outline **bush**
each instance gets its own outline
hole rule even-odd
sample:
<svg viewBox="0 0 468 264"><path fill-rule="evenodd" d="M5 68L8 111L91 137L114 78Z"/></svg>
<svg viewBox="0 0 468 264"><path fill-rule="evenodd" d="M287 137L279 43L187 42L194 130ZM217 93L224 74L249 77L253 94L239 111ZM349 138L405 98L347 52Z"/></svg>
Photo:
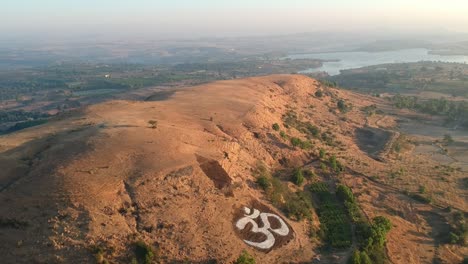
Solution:
<svg viewBox="0 0 468 264"><path fill-rule="evenodd" d="M280 131L280 136L284 139L286 139L288 137L286 133L284 131Z"/></svg>
<svg viewBox="0 0 468 264"><path fill-rule="evenodd" d="M332 169L334 171L338 173L338 172L342 171L342 167L340 163L337 160L335 155L332 155L330 158L329 163L330 161L330 166Z"/></svg>
<svg viewBox="0 0 468 264"><path fill-rule="evenodd" d="M304 171L303 169L303 174L305 178L312 179L316 178L317 176L313 171L309 169L305 169Z"/></svg>
<svg viewBox="0 0 468 264"><path fill-rule="evenodd" d="M449 134L445 134L443 140L446 144L450 144L454 142L454 141L451 135Z"/></svg>
<svg viewBox="0 0 468 264"><path fill-rule="evenodd" d="M296 168L298 169L295 169L293 174L292 177L292 182L296 184L297 186L301 186L303 184L304 180L304 176L302 170L300 168Z"/></svg>
<svg viewBox="0 0 468 264"><path fill-rule="evenodd" d="M142 241L137 241L135 244L135 252L136 258L139 264L140 263L147 264L151 264L153 259L155 255L153 248L149 245Z"/></svg>
<svg viewBox="0 0 468 264"><path fill-rule="evenodd" d="M348 264L361 264L360 250L359 252L359 250L355 250L353 253L353 254L350 258L348 262Z"/></svg>
<svg viewBox="0 0 468 264"><path fill-rule="evenodd" d="M298 147L302 149L310 149L312 146L312 142L308 141L302 141L301 139L294 137L290 139L291 144L295 147Z"/></svg>
<svg viewBox="0 0 468 264"><path fill-rule="evenodd" d="M373 264L373 263L370 258L365 251L362 251L360 254L360 258L361 264Z"/></svg>
<svg viewBox="0 0 468 264"><path fill-rule="evenodd" d="M325 157L326 153L326 151L322 148L320 148L319 153L320 160L321 159L323 159Z"/></svg>
<svg viewBox="0 0 468 264"><path fill-rule="evenodd" d="M280 127L278 123L276 123L272 125L272 127L275 131L279 131L280 129Z"/></svg>
<svg viewBox="0 0 468 264"><path fill-rule="evenodd" d="M315 92L315 96L319 98L323 97L323 91L322 90L318 90Z"/></svg>
<svg viewBox="0 0 468 264"><path fill-rule="evenodd" d="M300 146L302 142L299 138L293 137L290 141L293 146L296 147Z"/></svg>
<svg viewBox="0 0 468 264"><path fill-rule="evenodd" d="M256 183L265 191L271 187L271 183L268 177L267 177L263 175L257 178Z"/></svg>
<svg viewBox="0 0 468 264"><path fill-rule="evenodd" d="M419 202L428 204L432 203L432 199L430 197L426 197L420 194L412 194L409 196Z"/></svg>
<svg viewBox="0 0 468 264"><path fill-rule="evenodd" d="M149 122L148 120L149 127L153 129L157 128L158 121L154 120L150 120Z"/></svg>
<svg viewBox="0 0 468 264"><path fill-rule="evenodd" d="M235 264L255 264L256 262L254 258L245 250L243 250L239 257L237 259L234 263Z"/></svg>
<svg viewBox="0 0 468 264"><path fill-rule="evenodd" d="M336 193L338 198L342 201L345 202L345 201L354 202L355 200L354 196L350 188L344 185L338 185Z"/></svg>
<svg viewBox="0 0 468 264"><path fill-rule="evenodd" d="M421 194L425 194L426 192L426 187L422 185L420 185L419 188L419 193Z"/></svg>

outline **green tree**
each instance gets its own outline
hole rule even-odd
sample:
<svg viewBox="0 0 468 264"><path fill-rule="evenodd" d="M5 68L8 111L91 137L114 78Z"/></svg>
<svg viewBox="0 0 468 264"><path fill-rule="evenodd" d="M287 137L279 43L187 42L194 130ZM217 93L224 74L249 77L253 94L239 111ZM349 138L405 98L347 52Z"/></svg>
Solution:
<svg viewBox="0 0 468 264"><path fill-rule="evenodd" d="M360 254L360 258L361 264L373 264L373 263L368 255L365 251L362 251Z"/></svg>
<svg viewBox="0 0 468 264"><path fill-rule="evenodd" d="M361 262L361 258L360 251L359 250L355 250L352 255L348 262L350 264L359 264L363 263Z"/></svg>
<svg viewBox="0 0 468 264"><path fill-rule="evenodd" d="M354 196L351 189L348 187L344 185L338 185L336 193L338 198L344 202L345 201L354 202L355 200Z"/></svg>

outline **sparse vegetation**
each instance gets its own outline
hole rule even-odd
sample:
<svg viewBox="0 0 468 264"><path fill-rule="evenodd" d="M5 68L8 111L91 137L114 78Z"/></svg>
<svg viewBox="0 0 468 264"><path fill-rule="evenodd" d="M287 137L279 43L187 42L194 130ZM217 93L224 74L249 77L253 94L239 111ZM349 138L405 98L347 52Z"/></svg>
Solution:
<svg viewBox="0 0 468 264"><path fill-rule="evenodd" d="M257 183L266 193L267 198L271 201L273 205L282 211L289 218L295 220L309 219L311 216L312 204L310 198L305 192L300 191L296 192L292 192L285 183L284 183L277 177L273 177L269 171L263 163L258 163L256 168L254 171L254 175L257 179ZM304 181L303 175L301 180Z"/></svg>
<svg viewBox="0 0 468 264"><path fill-rule="evenodd" d="M310 139L313 138L319 138L320 134L320 129L316 126L312 124L309 122L304 122L299 120L296 113L294 111L290 110L285 114L283 116L283 120L285 127L292 127L304 134Z"/></svg>

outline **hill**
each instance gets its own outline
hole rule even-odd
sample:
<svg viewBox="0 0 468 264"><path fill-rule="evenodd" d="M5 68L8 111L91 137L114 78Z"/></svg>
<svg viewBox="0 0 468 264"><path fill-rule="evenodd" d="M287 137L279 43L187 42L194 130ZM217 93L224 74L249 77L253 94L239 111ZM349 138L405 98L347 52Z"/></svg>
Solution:
<svg viewBox="0 0 468 264"><path fill-rule="evenodd" d="M337 203L344 216L340 224L351 230L344 247L334 246L330 230L320 235L320 225L326 225L320 195L315 194L312 187L320 185L333 195L339 185L349 186L354 194L361 220L370 224L375 216L384 215L393 223L382 255L395 263L426 263L439 259L445 263L456 263L466 251L464 247L444 245L440 236L448 232L447 215L438 206L416 202L409 193L376 180L374 176L387 174L389 169L401 166L387 153L398 136L394 129L396 122L394 116L381 116L377 121L360 109L376 104L385 109L389 103L382 99L328 87L315 80L299 75L274 75L269 76L211 83L177 90L162 97L152 96L146 101L110 101L58 116L46 124L0 137L0 253L5 263L106 263L144 262L148 258L163 263L232 263L245 249L260 263L305 263L318 257L325 263L345 263L355 248L360 248L360 242L354 230L357 223L348 215L344 204ZM459 209L466 210L466 203L457 199ZM298 168L305 179L298 183ZM253 235L254 220L260 229ZM268 221L270 228L263 226Z"/></svg>

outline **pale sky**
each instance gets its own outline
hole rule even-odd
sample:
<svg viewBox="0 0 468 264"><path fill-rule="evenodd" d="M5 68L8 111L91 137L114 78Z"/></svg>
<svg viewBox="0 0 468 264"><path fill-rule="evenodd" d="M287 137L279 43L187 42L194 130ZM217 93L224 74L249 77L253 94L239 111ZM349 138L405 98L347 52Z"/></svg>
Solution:
<svg viewBox="0 0 468 264"><path fill-rule="evenodd" d="M169 37L230 36L277 34L330 30L349 31L385 28L408 30L429 30L433 29L468 32L468 0L289 0L82 0L0 0L0 35L8 35L14 32L21 34L80 34L105 32L126 35L151 35Z"/></svg>

